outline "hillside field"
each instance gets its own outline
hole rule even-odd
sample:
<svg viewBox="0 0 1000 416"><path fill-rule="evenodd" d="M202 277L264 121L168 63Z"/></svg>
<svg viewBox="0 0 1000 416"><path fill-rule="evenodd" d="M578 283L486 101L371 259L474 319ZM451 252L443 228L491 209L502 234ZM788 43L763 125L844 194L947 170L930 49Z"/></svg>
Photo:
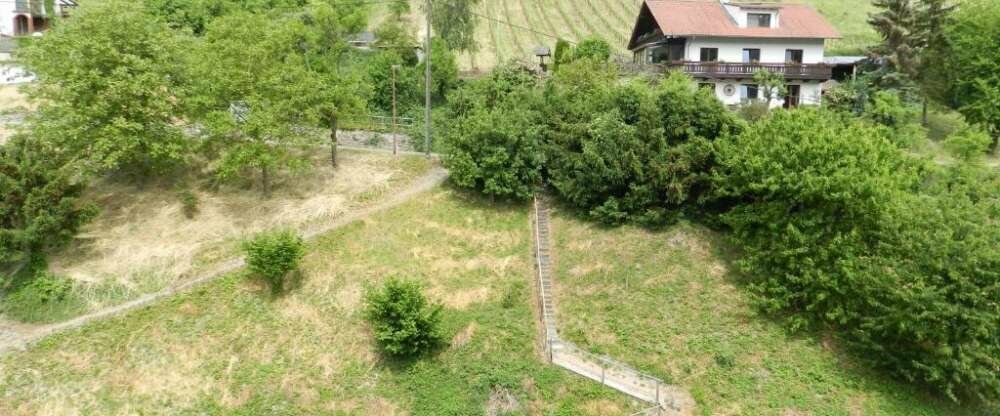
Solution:
<svg viewBox="0 0 1000 416"><path fill-rule="evenodd" d="M480 17L478 33L480 51L472 57L464 56L458 61L463 69L487 70L500 62L516 59L534 61L533 48L542 44L553 47L557 38L578 41L589 36L599 36L609 41L617 52L631 60L631 55L625 48L641 4L641 0L481 0L477 13ZM873 9L870 0L789 0L788 2L813 4L842 34L844 39L829 41L827 53L831 55L848 54L859 54L865 46L877 41L877 37L867 24L867 16ZM414 13L419 15L421 0L412 0ZM415 26L423 27L422 16L415 16Z"/></svg>

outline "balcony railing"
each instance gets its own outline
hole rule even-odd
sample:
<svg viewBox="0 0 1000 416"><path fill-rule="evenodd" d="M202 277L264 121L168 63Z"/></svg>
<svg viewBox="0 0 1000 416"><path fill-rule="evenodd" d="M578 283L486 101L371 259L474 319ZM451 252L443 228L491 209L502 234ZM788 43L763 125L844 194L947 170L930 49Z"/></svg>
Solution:
<svg viewBox="0 0 1000 416"><path fill-rule="evenodd" d="M665 63L667 69L679 70L697 77L722 78L751 78L757 72L762 69L781 74L787 79L827 80L832 78L832 66L823 64L760 63L696 62L685 61Z"/></svg>

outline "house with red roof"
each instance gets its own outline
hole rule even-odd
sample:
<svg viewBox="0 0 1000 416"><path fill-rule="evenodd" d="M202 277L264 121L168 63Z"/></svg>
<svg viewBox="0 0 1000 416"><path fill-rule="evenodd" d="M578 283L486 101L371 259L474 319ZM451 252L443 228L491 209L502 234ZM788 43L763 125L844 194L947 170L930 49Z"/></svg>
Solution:
<svg viewBox="0 0 1000 416"><path fill-rule="evenodd" d="M642 6L628 46L636 63L659 65L691 75L703 87L713 89L717 97L726 104L737 105L763 99L763 90L753 82L753 75L762 69L782 74L787 85L787 94L772 101L772 106L820 105L824 83L833 77L833 67L824 62L825 40L840 38L840 33L810 5L780 3L738 2L727 0L646 0Z"/></svg>

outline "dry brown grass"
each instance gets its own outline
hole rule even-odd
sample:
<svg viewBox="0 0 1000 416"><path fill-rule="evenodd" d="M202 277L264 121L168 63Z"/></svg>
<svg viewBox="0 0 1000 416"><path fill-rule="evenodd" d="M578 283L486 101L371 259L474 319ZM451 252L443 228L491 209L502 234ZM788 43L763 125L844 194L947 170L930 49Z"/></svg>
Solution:
<svg viewBox="0 0 1000 416"><path fill-rule="evenodd" d="M28 101L27 97L20 91L20 85L0 85L0 111L4 111L22 109L29 109L33 106Z"/></svg>
<svg viewBox="0 0 1000 416"><path fill-rule="evenodd" d="M279 227L303 230L322 226L351 211L372 202L359 202L363 195L375 192L383 193L394 186L397 178L412 174L395 166L390 156L357 152L343 152L338 169L331 168L320 153L314 160L314 169L302 175L279 182L271 199L263 199L258 190L226 187L216 191L193 189L198 199L198 213L191 219L185 217L179 196L170 185L147 185L143 188L109 181L93 187L86 197L103 208L99 217L85 227L71 247L53 256L51 266L54 272L85 282L115 281L127 287L141 285L142 280L152 278L166 284L189 275L201 267L234 255L241 239L258 232Z"/></svg>

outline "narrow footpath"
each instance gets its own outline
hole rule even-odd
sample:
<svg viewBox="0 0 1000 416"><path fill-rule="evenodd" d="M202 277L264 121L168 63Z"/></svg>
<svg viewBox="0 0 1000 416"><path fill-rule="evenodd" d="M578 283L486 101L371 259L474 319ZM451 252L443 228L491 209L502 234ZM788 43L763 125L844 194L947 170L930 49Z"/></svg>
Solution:
<svg viewBox="0 0 1000 416"><path fill-rule="evenodd" d="M29 326L0 321L0 355L16 350L22 350L48 336L60 332L81 327L91 322L121 315L182 293L236 271L245 266L245 259L239 256L220 263L198 276L178 283L159 292L149 294L122 304L89 313L66 321L40 326ZM406 188L375 205L347 213L333 222L324 226L302 231L303 237L308 240L373 214L399 205L422 193L430 190L441 184L448 176L447 171L438 165L427 174L413 182Z"/></svg>

